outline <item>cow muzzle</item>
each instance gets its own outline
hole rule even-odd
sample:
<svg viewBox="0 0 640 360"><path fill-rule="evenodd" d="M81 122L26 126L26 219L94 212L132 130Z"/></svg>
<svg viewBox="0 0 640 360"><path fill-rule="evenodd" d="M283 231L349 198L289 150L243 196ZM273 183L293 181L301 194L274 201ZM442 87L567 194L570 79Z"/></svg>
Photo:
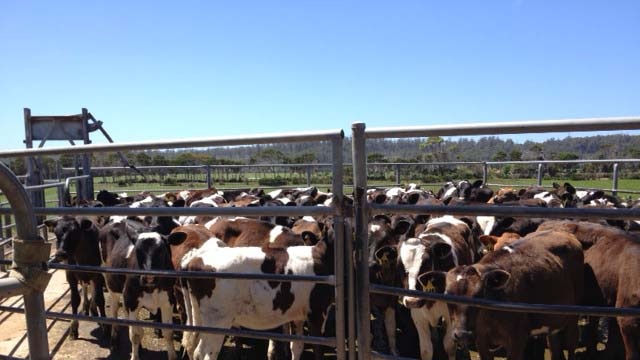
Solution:
<svg viewBox="0 0 640 360"><path fill-rule="evenodd" d="M454 340L458 346L463 348L467 348L471 342L473 338L473 332L458 328L453 329L453 336Z"/></svg>
<svg viewBox="0 0 640 360"><path fill-rule="evenodd" d="M140 278L141 285L144 287L150 287L148 288L155 287L156 284L156 280L155 276L151 275L141 275Z"/></svg>
<svg viewBox="0 0 640 360"><path fill-rule="evenodd" d="M51 258L50 257L49 263L59 263L66 260L68 257L68 255L66 251L62 250L57 250Z"/></svg>
<svg viewBox="0 0 640 360"><path fill-rule="evenodd" d="M426 303L426 300L421 298L406 296L402 298L402 304L406 307L410 309L415 308L419 308L423 307Z"/></svg>

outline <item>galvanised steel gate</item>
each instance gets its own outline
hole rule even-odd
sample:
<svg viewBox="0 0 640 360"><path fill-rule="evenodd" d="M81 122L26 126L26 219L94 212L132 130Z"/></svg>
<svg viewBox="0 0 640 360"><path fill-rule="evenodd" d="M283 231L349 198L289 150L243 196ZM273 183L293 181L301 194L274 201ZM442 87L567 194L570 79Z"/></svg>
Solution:
<svg viewBox="0 0 640 360"><path fill-rule="evenodd" d="M354 123L352 129L352 149L354 173L354 213L349 215L343 201L343 134L342 130L264 135L101 145L91 145L52 149L37 149L0 151L0 157L58 154L82 154L108 151L165 149L262 144L289 142L324 141L330 142L332 151L332 191L337 199L331 207L269 208L170 208L33 208L28 201L27 195L15 176L4 166L0 164L0 188L9 200L12 209L0 209L3 214L13 213L16 219L17 237L14 241L15 253L11 278L0 280L0 298L24 294L30 353L31 359L46 359L50 358L44 317L89 320L96 320L78 315L44 313L43 295L49 276L46 265L50 245L36 235L35 215L226 215L245 216L268 215L333 215L336 230L335 242L336 250L335 275L328 277L300 277L292 276L224 274L224 277L311 281L334 284L336 300L336 338L313 338L207 328L196 329L205 332L224 333L249 337L289 340L301 340L311 343L335 346L338 359L368 359L379 355L370 353L369 295L371 291L399 295L408 294L419 297L462 303L471 302L466 299L370 285L368 264L366 256L368 247L367 226L370 216L379 213L419 213L465 215L502 215L564 217L571 216L628 219L640 219L640 209L601 210L597 209L554 209L465 207L449 208L445 207L382 205L368 204L366 200L367 181L366 172L366 139L439 136L485 135L569 131L584 131L640 129L640 118L603 118L570 120L421 127L405 127L369 129L362 123ZM473 305L514 311L595 314L602 315L640 316L639 309L573 308L562 306L537 306L522 304L498 304L474 301ZM184 329L188 327L102 318L100 322L117 324ZM151 272L156 275L171 276L193 276L184 272ZM351 240L351 230L344 219L353 215L355 241ZM90 269L83 270L117 273L129 273L124 270ZM220 274L199 274L198 277L220 277Z"/></svg>

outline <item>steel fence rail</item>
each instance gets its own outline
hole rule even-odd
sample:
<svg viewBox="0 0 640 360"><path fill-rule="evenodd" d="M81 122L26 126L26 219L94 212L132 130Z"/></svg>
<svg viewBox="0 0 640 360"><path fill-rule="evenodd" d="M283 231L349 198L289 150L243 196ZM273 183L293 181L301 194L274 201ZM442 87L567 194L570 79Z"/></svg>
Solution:
<svg viewBox="0 0 640 360"><path fill-rule="evenodd" d="M188 325L172 324L157 322L153 322L105 317L98 317L78 314L76 315L60 312L46 311L44 313L46 317L51 319L72 320L76 320L113 325L140 326L146 328L173 329L172 330L190 331L226 335L268 340L269 339L274 339L286 341L300 341L311 344L330 346L335 346L336 341L336 337L317 337L297 335L289 335L271 332L265 332L250 330L241 330L221 328ZM0 311L16 313L25 313L23 308L0 305Z"/></svg>
<svg viewBox="0 0 640 360"><path fill-rule="evenodd" d="M516 303L483 299L473 298L436 293L429 293L420 291L404 289L375 284L371 284L370 288L372 293L398 296L403 295L414 297L418 297L423 299L471 306L490 310L516 312L562 315L566 315L570 314L575 315L621 317L640 317L640 308L624 308L608 307L541 304Z"/></svg>
<svg viewBox="0 0 640 360"><path fill-rule="evenodd" d="M370 204L370 212L372 215L389 213L402 214L458 215L475 215L496 216L515 217L519 216L536 217L567 218L585 218L612 219L631 220L640 219L640 208L609 209L597 208L553 208L497 205L458 205L450 206L444 205L440 206L430 205L398 205Z"/></svg>
<svg viewBox="0 0 640 360"><path fill-rule="evenodd" d="M286 282L296 281L322 283L322 284L335 285L335 275L326 276L306 275L271 274L259 273L227 273L215 272L185 271L163 270L149 270L92 266L71 265L62 263L49 263L48 266L51 269L82 272L111 274L124 275L152 275L161 277L180 278L231 279L262 280ZM0 264L10 264L10 261L2 260Z"/></svg>
<svg viewBox="0 0 640 360"><path fill-rule="evenodd" d="M364 135L366 139L389 138L411 138L435 136L466 136L541 133L554 132L612 131L617 130L636 130L640 128L640 116L632 117L612 117L552 120L476 123L428 126L377 127L367 129Z"/></svg>
<svg viewBox="0 0 640 360"><path fill-rule="evenodd" d="M321 131L279 133L237 136L202 138L196 138L179 140L145 141L114 144L98 144L80 145L52 148L37 148L10 150L0 150L0 157L50 155L79 154L121 151L167 149L208 147L231 146L282 143L293 143L317 141L330 141L333 139L344 139L344 132L340 129Z"/></svg>
<svg viewBox="0 0 640 360"><path fill-rule="evenodd" d="M32 209L36 215L84 215L103 216L110 215L133 216L140 216L144 215L153 216L178 216L201 215L224 216L311 216L336 215L336 209L330 207L316 206L301 206L297 207L289 206L275 206L271 207L220 207L202 208L160 207L138 208L116 207L67 207L45 208L40 207ZM10 208L0 208L0 214L12 214L13 210Z"/></svg>

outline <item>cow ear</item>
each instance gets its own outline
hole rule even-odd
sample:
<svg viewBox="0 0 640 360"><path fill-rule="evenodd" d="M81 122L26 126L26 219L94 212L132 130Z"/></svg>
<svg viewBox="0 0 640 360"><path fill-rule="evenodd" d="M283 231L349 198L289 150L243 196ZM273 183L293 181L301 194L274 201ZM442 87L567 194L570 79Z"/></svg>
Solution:
<svg viewBox="0 0 640 360"><path fill-rule="evenodd" d="M306 245L314 246L319 240L317 236L312 232L308 231L303 231L300 236L305 244Z"/></svg>
<svg viewBox="0 0 640 360"><path fill-rule="evenodd" d="M483 184L483 180L476 180L472 185L473 188L480 188Z"/></svg>
<svg viewBox="0 0 640 360"><path fill-rule="evenodd" d="M82 219L80 223L80 228L85 231L91 229L91 228L93 225L93 221L90 220L85 218L86 219Z"/></svg>
<svg viewBox="0 0 640 360"><path fill-rule="evenodd" d="M418 276L417 280L420 284L424 292L433 293L444 293L446 284L446 273L441 271L429 271Z"/></svg>
<svg viewBox="0 0 640 360"><path fill-rule="evenodd" d="M560 184L559 184L555 182L553 182L552 185L553 188L557 190L558 189L561 187Z"/></svg>
<svg viewBox="0 0 640 360"><path fill-rule="evenodd" d="M57 219L53 220L45 220L44 223L48 230L48 231L52 232L54 231L58 221Z"/></svg>
<svg viewBox="0 0 640 360"><path fill-rule="evenodd" d="M520 189L517 193L518 197L519 197L523 196L526 192L526 189Z"/></svg>
<svg viewBox="0 0 640 360"><path fill-rule="evenodd" d="M497 242L497 238L496 236L488 235L480 235L479 238L480 242L484 245L486 250L494 250L494 247Z"/></svg>
<svg viewBox="0 0 640 360"><path fill-rule="evenodd" d="M443 242L438 242L432 245L432 252L435 257L439 259L445 259L451 256L452 256L452 249L451 245L448 244Z"/></svg>
<svg viewBox="0 0 640 360"><path fill-rule="evenodd" d="M408 204L415 205L420 199L420 194L418 193L413 193L408 196L407 201Z"/></svg>
<svg viewBox="0 0 640 360"><path fill-rule="evenodd" d="M398 253L396 248L391 246L384 246L376 251L375 253L375 257L378 262L379 263L383 265L389 264L391 262L395 262L397 258Z"/></svg>
<svg viewBox="0 0 640 360"><path fill-rule="evenodd" d="M571 194L574 195L576 194L576 189L570 183L566 182L565 181L564 186L565 191L566 191Z"/></svg>
<svg viewBox="0 0 640 360"><path fill-rule="evenodd" d="M177 231L170 233L167 239L168 244L176 246L181 244L186 240L187 236L186 232L178 231Z"/></svg>
<svg viewBox="0 0 640 360"><path fill-rule="evenodd" d="M394 229L394 233L398 235L402 235L406 234L409 230L411 226L411 225L410 221L402 220L397 222Z"/></svg>
<svg viewBox="0 0 640 360"><path fill-rule="evenodd" d="M172 207L185 207L186 203L187 202L183 199L177 199L172 203Z"/></svg>
<svg viewBox="0 0 640 360"><path fill-rule="evenodd" d="M487 289L496 290L500 290L504 288L507 284L511 276L509 272L500 269L496 269L488 272L483 275L483 280L485 285Z"/></svg>
<svg viewBox="0 0 640 360"><path fill-rule="evenodd" d="M373 202L377 204L382 204L387 200L387 196L384 194L380 194L376 195Z"/></svg>

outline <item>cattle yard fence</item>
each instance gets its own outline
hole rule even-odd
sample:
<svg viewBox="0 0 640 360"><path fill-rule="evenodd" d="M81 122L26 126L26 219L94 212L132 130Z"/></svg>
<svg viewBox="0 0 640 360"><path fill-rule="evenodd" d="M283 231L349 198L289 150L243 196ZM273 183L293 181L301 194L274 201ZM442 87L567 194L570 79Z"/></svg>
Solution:
<svg viewBox="0 0 640 360"><path fill-rule="evenodd" d="M330 141L332 149L332 191L336 200L331 207L203 208L105 208L33 207L27 192L16 176L5 166L0 164L0 189L7 198L10 208L0 206L0 215L15 217L14 251L11 276L0 280L0 298L23 295L25 300L24 308L0 307L1 311L24 312L27 324L30 359L50 359L45 322L45 318L74 319L106 323L161 328L190 329L182 325L151 323L118 319L91 318L80 315L45 312L43 296L50 275L48 261L51 245L38 236L37 217L48 215L218 215L247 216L332 215L334 219L335 237L335 275L323 277L304 277L284 275L210 274L199 274L187 272L145 272L161 276L257 278L279 281L311 281L334 284L336 300L336 336L332 338L314 338L280 334L200 327L197 331L282 340L302 340L309 343L335 346L338 359L367 359L373 357L387 358L387 356L370 352L370 310L369 297L371 292L398 295L409 295L427 299L469 303L477 306L509 311L543 312L625 316L640 316L639 309L587 308L522 304L493 303L369 284L368 253L368 221L372 215L383 213L428 213L434 215L536 216L626 219L640 219L640 209L569 209L480 207L476 206L456 207L412 206L369 204L366 199L368 189L366 139L441 136L487 135L571 131L603 131L640 129L640 118L601 118L589 119L420 127L375 128L367 130L364 123L353 123L352 128L352 145L354 204L352 209L345 206L343 190L343 134L341 130L234 137L96 145L87 145L50 149L33 149L0 151L0 157L75 154L116 151L208 147L316 141ZM78 267L56 264L57 268L116 273L141 272L131 270ZM350 228L348 217L353 217L354 229Z"/></svg>
<svg viewBox="0 0 640 360"><path fill-rule="evenodd" d="M198 327L196 331L224 334L230 334L253 338L270 338L287 341L296 340L335 347L337 359L346 359L345 308L345 268L353 268L350 257L344 254L351 249L344 247L352 241L345 241L345 219L343 187L343 142L344 134L342 130L233 137L128 144L86 145L52 149L31 149L15 151L2 151L0 156L36 156L48 154L83 154L134 149L166 149L316 141L329 143L332 151L332 180L331 189L334 199L333 205L328 207L234 208L219 208L204 212L211 215L248 216L310 216L329 215L333 217L333 225L335 230L334 247L335 254L334 275L309 277L289 275L227 274L201 274L173 272L160 272L164 276L183 276L196 277L204 275L209 278L224 277L281 281L311 281L334 285L335 292L335 336L327 338L289 335L251 331ZM32 207L27 191L9 169L1 163L0 168L0 188L7 198L11 208L0 208L0 214L13 214L17 231L13 246L14 253L11 276L0 280L0 298L21 295L25 297L24 309L1 307L5 311L20 312L24 311L28 327L30 359L50 359L44 318L72 319L126 325L136 324L145 327L185 329L182 325L166 325L118 319L89 318L78 315L45 312L43 294L50 276L48 270L55 267L47 262L50 252L50 244L36 234L36 216L53 215L179 215L192 215L203 214L202 209L192 208L130 208ZM107 269L98 267L78 269L122 274L132 272L122 269ZM350 351L356 351L352 344Z"/></svg>
<svg viewBox="0 0 640 360"><path fill-rule="evenodd" d="M516 207L507 209L498 207L472 206L456 206L452 207L403 205L389 205L368 203L366 197L368 188L366 143L368 139L393 138L409 138L439 136L463 136L517 134L574 131L604 131L640 129L640 118L593 118L591 119L559 120L474 124L441 126L419 126L378 128L366 129L365 123L353 123L352 128L352 152L354 180L354 223L356 244L354 244L356 296L358 306L357 335L358 351L357 356L359 360L374 358L388 358L388 356L371 352L370 315L370 293L382 293L400 296L407 295L426 299L453 302L465 301L476 306L492 306L496 309L508 311L518 311L537 312L551 307L539 305L496 303L489 305L475 299L471 300L447 295L440 295L416 291L391 288L370 284L368 264L368 222L373 215L394 213L399 214L462 215L507 216L525 216L529 217L542 216L555 218L564 217L628 219L640 219L640 209L565 209ZM624 311L630 312L636 316L640 315L639 309L626 309L618 313L622 309L608 309L612 313L625 316ZM559 312L568 313L576 309L562 308ZM585 314L594 309L585 308L577 311Z"/></svg>

